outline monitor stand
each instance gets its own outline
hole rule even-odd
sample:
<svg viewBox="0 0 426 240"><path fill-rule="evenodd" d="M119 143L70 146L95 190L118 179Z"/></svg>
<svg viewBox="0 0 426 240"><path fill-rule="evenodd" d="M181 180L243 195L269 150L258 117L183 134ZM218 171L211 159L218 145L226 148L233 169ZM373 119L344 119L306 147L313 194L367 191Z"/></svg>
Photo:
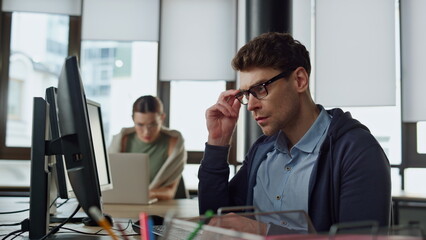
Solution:
<svg viewBox="0 0 426 240"><path fill-rule="evenodd" d="M67 202L62 205L59 202L60 207L55 206L59 204L54 204L50 209L50 218L49 216L50 223L61 223L63 222L70 217L78 206L78 201L74 198L70 198ZM88 215L83 211L78 211L72 218L68 220L68 223L82 223L83 219L88 217Z"/></svg>
<svg viewBox="0 0 426 240"><path fill-rule="evenodd" d="M51 215L50 218L50 223L61 223L68 219L71 214L59 213L60 214ZM87 214L83 212L77 212L77 214L73 216L70 220L67 221L67 223L82 223L83 221L83 219L88 218Z"/></svg>
<svg viewBox="0 0 426 240"><path fill-rule="evenodd" d="M55 184L51 184L52 180L51 171L53 162L49 157L55 154L60 154L60 152L55 152L56 149L51 149L47 134L49 127L47 102L42 97L35 97L33 109L33 125L31 155L30 199L28 236L23 238L34 240L44 237L49 231L49 227L51 211L50 205L56 198L57 194L51 194L51 188ZM45 239L111 239L110 236L85 235L77 233L61 233L59 232L51 235ZM77 206L77 205L69 207L63 206L65 208L72 209L64 220L70 216ZM56 207L53 207L53 215L57 214ZM76 218L82 217L81 214Z"/></svg>
<svg viewBox="0 0 426 240"><path fill-rule="evenodd" d="M49 202L51 203L56 202L50 206L49 211L49 216L50 223L61 223L70 217L75 210L78 206L78 201L74 198L70 198L64 201L67 202L62 201L62 203L58 203L59 198L56 182L52 178L49 191ZM83 219L88 217L86 213L82 211L78 211L67 223L82 223ZM59 208L56 206L61 205Z"/></svg>
<svg viewBox="0 0 426 240"><path fill-rule="evenodd" d="M46 133L49 126L49 122L45 120L48 118L47 104L44 98L36 97L34 98L33 123L33 131L31 153L30 205L29 216L28 237L24 239L39 239L46 235L48 231L50 220L50 203L52 203L52 197L56 199L56 195L51 196L51 173L49 163L52 163L48 158L53 154L49 152ZM88 236L76 233L65 234L63 233L55 233L46 239L112 239L108 236Z"/></svg>

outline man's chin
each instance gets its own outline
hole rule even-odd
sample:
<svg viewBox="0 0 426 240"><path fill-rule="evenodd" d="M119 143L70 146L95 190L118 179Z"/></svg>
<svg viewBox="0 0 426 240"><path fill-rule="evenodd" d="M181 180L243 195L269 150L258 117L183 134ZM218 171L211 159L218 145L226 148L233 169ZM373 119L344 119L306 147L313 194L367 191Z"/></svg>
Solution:
<svg viewBox="0 0 426 240"><path fill-rule="evenodd" d="M264 135L269 136L271 136L277 133L278 131L279 130L275 130L267 128L261 128L262 131Z"/></svg>

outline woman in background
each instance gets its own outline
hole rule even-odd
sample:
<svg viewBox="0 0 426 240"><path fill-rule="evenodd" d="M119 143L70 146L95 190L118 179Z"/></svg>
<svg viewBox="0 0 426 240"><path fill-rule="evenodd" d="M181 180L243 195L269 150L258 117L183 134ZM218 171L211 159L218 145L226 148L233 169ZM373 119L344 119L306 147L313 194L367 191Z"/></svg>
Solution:
<svg viewBox="0 0 426 240"><path fill-rule="evenodd" d="M157 97L148 95L138 98L133 105L132 118L134 123L134 127L124 128L119 133L113 137L109 150L110 153L124 152L141 153L147 153L150 158L150 187L150 198L156 198L160 200L166 200L174 198L182 173L184 165L187 159L187 154L184 147L184 141L182 135L176 130L169 129L163 126L163 122L165 118L162 101Z"/></svg>

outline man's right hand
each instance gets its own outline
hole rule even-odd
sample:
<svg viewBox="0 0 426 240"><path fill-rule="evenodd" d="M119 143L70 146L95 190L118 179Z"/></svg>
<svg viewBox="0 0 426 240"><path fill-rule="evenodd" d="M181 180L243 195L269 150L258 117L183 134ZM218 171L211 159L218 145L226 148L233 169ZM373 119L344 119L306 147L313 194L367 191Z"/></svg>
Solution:
<svg viewBox="0 0 426 240"><path fill-rule="evenodd" d="M207 128L209 133L208 138L208 144L212 145L221 146L226 146L230 144L231 138L237 122L241 105L241 103L234 97L240 90L228 90L221 93L218 100L216 104L207 109L206 114L206 118Z"/></svg>
<svg viewBox="0 0 426 240"><path fill-rule="evenodd" d="M238 215L234 213L230 213L222 216L213 217L209 222L208 225L222 228L231 229L236 231L255 234L263 236L266 236L267 230L267 224L242 216Z"/></svg>

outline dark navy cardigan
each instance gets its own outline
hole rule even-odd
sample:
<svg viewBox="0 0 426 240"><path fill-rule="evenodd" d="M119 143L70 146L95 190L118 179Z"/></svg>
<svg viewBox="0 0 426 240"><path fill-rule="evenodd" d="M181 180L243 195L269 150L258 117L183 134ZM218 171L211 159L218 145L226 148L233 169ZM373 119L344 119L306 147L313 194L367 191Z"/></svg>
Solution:
<svg viewBox="0 0 426 240"><path fill-rule="evenodd" d="M332 121L316 162L311 174L309 186L308 213L316 230L320 232L328 231L331 225L338 223L373 220L378 222L380 226L388 226L390 222L391 198L390 164L382 148L366 127L356 120L352 118L349 112L344 113L340 108L326 111L332 116ZM229 175L229 169L227 161L229 147L212 146L207 144L198 174L199 180L198 196L200 215L209 209L216 211L219 207L232 206L253 205L253 189L255 185L257 171L260 164L265 159L268 152L272 151L277 134L270 136L262 136L253 144L245 158L242 167L228 183Z"/></svg>

